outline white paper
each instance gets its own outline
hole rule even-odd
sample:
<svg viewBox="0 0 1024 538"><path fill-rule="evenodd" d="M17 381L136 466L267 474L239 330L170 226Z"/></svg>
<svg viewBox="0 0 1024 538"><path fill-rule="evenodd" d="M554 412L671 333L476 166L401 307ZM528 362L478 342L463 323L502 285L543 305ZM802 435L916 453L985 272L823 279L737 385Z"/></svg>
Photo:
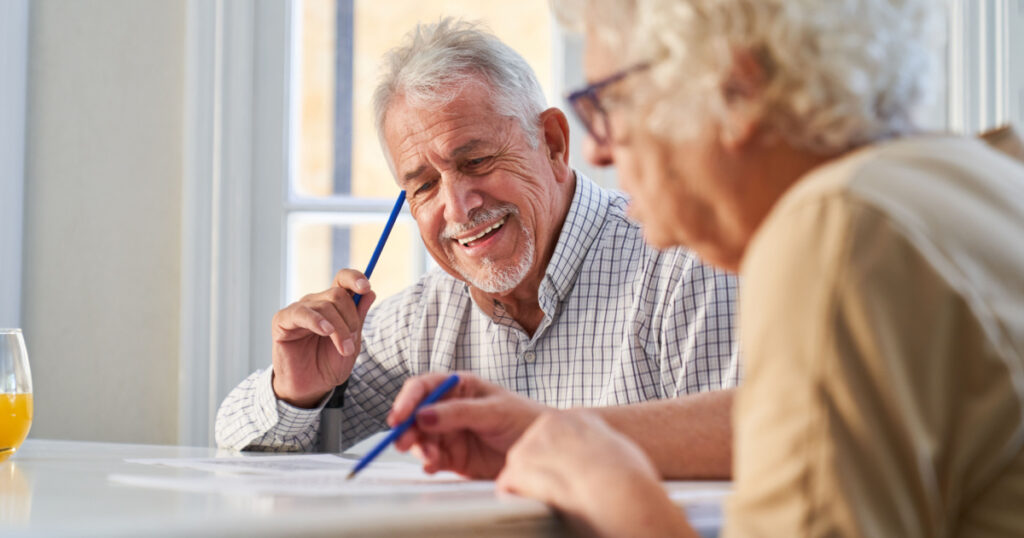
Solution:
<svg viewBox="0 0 1024 538"><path fill-rule="evenodd" d="M202 476L176 477L149 475L113 474L108 477L113 482L130 485L182 491L213 493L232 493L258 495L325 496L360 496L457 492L490 492L494 490L494 483L489 481L474 481L460 480L447 482L430 479L420 481L414 480L377 479L361 476L349 481L339 474L319 475L303 473L290 476Z"/></svg>
<svg viewBox="0 0 1024 538"><path fill-rule="evenodd" d="M350 471L356 464L356 460L330 454L310 454L308 455L291 455L261 456L243 455L235 457L207 458L126 459L125 462L152 465L158 465L212 472L238 472L268 474L288 474L294 472ZM389 462L374 462L373 465L384 464Z"/></svg>
<svg viewBox="0 0 1024 538"><path fill-rule="evenodd" d="M730 489L720 489L717 487L702 488L698 487L691 489L669 489L668 492L670 498L677 501L699 501L706 500L721 503L730 493Z"/></svg>
<svg viewBox="0 0 1024 538"><path fill-rule="evenodd" d="M130 485L196 492L221 492L310 496L421 494L439 492L494 491L493 481L470 481L454 473L446 472L427 474L416 464L404 462L376 461L364 469L352 480L347 480L347 475L356 464L355 460L327 454L314 455L250 456L219 458L133 459L125 461L141 464L165 466L196 471L203 473L178 476L146 474L115 474L108 477L111 481Z"/></svg>
<svg viewBox="0 0 1024 538"><path fill-rule="evenodd" d="M726 498L731 492L731 484L727 482L691 482L674 481L665 483L668 495L675 503L683 508L690 523L697 529L713 529L716 535L720 529L723 519L723 508Z"/></svg>

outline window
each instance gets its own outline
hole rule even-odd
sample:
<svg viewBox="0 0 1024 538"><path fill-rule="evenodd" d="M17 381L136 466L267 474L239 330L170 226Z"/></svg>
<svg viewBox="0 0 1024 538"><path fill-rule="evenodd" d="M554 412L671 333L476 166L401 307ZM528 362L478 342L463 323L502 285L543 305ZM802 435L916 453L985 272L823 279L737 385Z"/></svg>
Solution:
<svg viewBox="0 0 1024 538"><path fill-rule="evenodd" d="M948 84L945 89L948 96L948 125L951 130L962 133L974 133L1011 122L1020 130L1024 128L1024 63L1014 54L1024 50L1024 0L949 0Z"/></svg>

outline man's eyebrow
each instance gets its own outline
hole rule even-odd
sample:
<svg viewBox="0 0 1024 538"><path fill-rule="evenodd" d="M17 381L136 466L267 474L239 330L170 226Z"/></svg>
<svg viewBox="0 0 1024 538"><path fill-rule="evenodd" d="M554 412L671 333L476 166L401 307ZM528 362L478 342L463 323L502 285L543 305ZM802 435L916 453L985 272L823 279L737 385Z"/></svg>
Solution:
<svg viewBox="0 0 1024 538"><path fill-rule="evenodd" d="M427 168L426 165L421 165L416 169L412 171L406 173L403 177L403 182L407 183L415 179L420 175L425 172Z"/></svg>
<svg viewBox="0 0 1024 538"><path fill-rule="evenodd" d="M488 141L481 139L473 139L453 150L449 156L449 160L454 160L465 154L470 153L476 150L481 146L485 145ZM403 175L403 182L409 182L414 180L428 169L426 165L422 165L417 168Z"/></svg>
<svg viewBox="0 0 1024 538"><path fill-rule="evenodd" d="M481 139L474 139L453 150L450 154L450 158L453 159L457 158L465 154L473 152L481 145L485 145L486 141Z"/></svg>

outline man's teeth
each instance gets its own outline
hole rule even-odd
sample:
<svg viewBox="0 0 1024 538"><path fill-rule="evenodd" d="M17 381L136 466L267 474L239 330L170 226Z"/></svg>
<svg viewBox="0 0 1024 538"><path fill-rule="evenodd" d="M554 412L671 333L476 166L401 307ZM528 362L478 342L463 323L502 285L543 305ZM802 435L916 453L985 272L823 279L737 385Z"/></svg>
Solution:
<svg viewBox="0 0 1024 538"><path fill-rule="evenodd" d="M501 227L508 219L508 214L506 216L478 234L474 236L466 238L458 239L458 241L461 245L466 246L470 243L479 239L492 231L497 229Z"/></svg>

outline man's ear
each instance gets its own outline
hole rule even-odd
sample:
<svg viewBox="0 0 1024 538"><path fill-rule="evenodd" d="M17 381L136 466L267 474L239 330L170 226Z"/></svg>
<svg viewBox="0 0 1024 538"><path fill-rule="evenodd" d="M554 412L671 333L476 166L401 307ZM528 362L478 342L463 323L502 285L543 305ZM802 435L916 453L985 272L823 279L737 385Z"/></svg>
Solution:
<svg viewBox="0 0 1024 538"><path fill-rule="evenodd" d="M758 131L762 118L762 98L767 85L767 73L762 63L754 52L747 50L734 50L732 55L733 61L729 74L722 86L722 95L725 108L720 137L722 145L733 150L739 149L751 142Z"/></svg>
<svg viewBox="0 0 1024 538"><path fill-rule="evenodd" d="M564 113L557 108L552 107L541 113L540 118L542 137L542 143L557 180L561 182L569 180L574 176L568 164L569 156L569 129L567 119Z"/></svg>

